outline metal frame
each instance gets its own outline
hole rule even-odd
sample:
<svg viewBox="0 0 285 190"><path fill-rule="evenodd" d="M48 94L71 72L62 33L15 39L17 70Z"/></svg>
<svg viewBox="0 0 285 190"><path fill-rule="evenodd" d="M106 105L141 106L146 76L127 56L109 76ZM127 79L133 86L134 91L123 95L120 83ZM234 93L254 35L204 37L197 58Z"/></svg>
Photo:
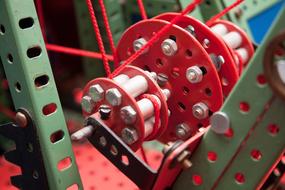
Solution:
<svg viewBox="0 0 285 190"><path fill-rule="evenodd" d="M254 57L230 96L227 99L221 110L228 115L234 135L230 138L223 135L219 135L211 130L205 135L191 160L194 166L180 175L174 186L174 189L210 189L214 188L219 189L225 189L225 187L231 187L231 189L254 189L258 187L265 176L281 155L285 146L285 131L281 128L278 134L274 136L269 134L266 127L273 120L275 124L280 125L285 123L284 117L281 116L284 111L284 106L280 106L281 102L273 94L268 85L262 85L257 82L257 78L263 74L263 56L267 45L271 38L284 28L285 18L285 8L283 8L262 46L259 47ZM262 155L260 162L250 158L250 152L253 148L259 150ZM246 181L242 184L235 181L235 174L242 173ZM250 107L250 111L246 113L240 110L240 103L247 103ZM208 160L208 152L216 152L217 158L215 162ZM200 178L203 182L199 185L192 180L195 176ZM267 106L271 106L269 111Z"/></svg>
<svg viewBox="0 0 285 190"><path fill-rule="evenodd" d="M37 128L37 133L42 151L43 157L50 189L57 190L66 189L73 184L77 184L78 189L83 189L72 149L71 144L56 87L42 36L33 0L0 0L0 25L1 30L0 37L0 54L8 81L13 101L16 109L25 108L30 114ZM63 171L59 171L57 166L60 161L68 157L71 159L71 165ZM55 142L51 142L51 138L56 134L61 134L61 138Z"/></svg>

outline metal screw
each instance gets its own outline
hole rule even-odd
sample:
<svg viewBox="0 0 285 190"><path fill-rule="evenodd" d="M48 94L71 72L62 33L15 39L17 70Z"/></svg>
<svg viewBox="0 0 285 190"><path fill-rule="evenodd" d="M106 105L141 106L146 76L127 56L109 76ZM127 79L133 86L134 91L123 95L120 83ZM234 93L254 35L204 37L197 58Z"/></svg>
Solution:
<svg viewBox="0 0 285 190"><path fill-rule="evenodd" d="M154 72L145 71L150 77L156 81L157 79L157 74Z"/></svg>
<svg viewBox="0 0 285 190"><path fill-rule="evenodd" d="M219 134L225 134L228 130L230 127L230 120L227 114L223 112L215 112L211 117L210 119L211 129L212 130L216 133Z"/></svg>
<svg viewBox="0 0 285 190"><path fill-rule="evenodd" d="M147 41L143 38L140 38L136 40L133 42L133 47L134 51L139 51L146 43L147 45ZM148 51L146 50L145 50L144 53Z"/></svg>
<svg viewBox="0 0 285 190"><path fill-rule="evenodd" d="M197 66L191 66L193 67L189 67L186 72L186 78L187 78L189 82L194 83L198 83L202 81L203 77L203 71Z"/></svg>
<svg viewBox="0 0 285 190"><path fill-rule="evenodd" d="M98 84L94 84L96 85L92 85L89 89L89 94L92 99L94 102L98 102L102 100L104 96L104 91L102 87Z"/></svg>
<svg viewBox="0 0 285 190"><path fill-rule="evenodd" d="M168 76L162 73L159 73L157 77L157 82L159 86L164 86L168 81Z"/></svg>
<svg viewBox="0 0 285 190"><path fill-rule="evenodd" d="M120 111L120 115L123 121L127 124L133 124L136 120L137 113L136 112L131 106L127 106L123 107Z"/></svg>
<svg viewBox="0 0 285 190"><path fill-rule="evenodd" d="M119 106L121 104L122 100L122 96L118 89L114 88L110 88L112 89L107 90L106 95L106 100L113 106Z"/></svg>
<svg viewBox="0 0 285 190"><path fill-rule="evenodd" d="M213 63L218 71L221 69L222 64L226 63L225 62L224 58L222 58L224 57L220 55L216 56L215 54L210 54L210 57Z"/></svg>
<svg viewBox="0 0 285 190"><path fill-rule="evenodd" d="M182 164L183 168L186 169L190 168L192 165L191 161L189 159L191 155L191 153L189 151L185 150L177 157L177 161Z"/></svg>
<svg viewBox="0 0 285 190"><path fill-rule="evenodd" d="M192 112L195 118L196 117L197 119L201 119L199 120L207 118L209 114L209 109L207 105L201 102L200 102L198 103L194 105L193 104L192 111Z"/></svg>
<svg viewBox="0 0 285 190"><path fill-rule="evenodd" d="M91 113L93 109L94 105L94 102L93 102L91 97L89 96L84 96L81 101L81 105L83 110L88 113Z"/></svg>
<svg viewBox="0 0 285 190"><path fill-rule="evenodd" d="M178 48L177 44L174 40L170 39L167 39L163 41L161 45L162 50L164 54L168 56L172 56L177 52Z"/></svg>
<svg viewBox="0 0 285 190"><path fill-rule="evenodd" d="M177 137L182 139L187 138L190 134L190 130L189 126L185 123L182 123L176 126L176 135Z"/></svg>
<svg viewBox="0 0 285 190"><path fill-rule="evenodd" d="M123 141L129 145L130 145L137 141L139 137L138 136L136 129L130 128L124 128L121 132L121 136Z"/></svg>
<svg viewBox="0 0 285 190"><path fill-rule="evenodd" d="M99 113L101 117L102 120L105 120L109 119L111 113L111 109L110 106L106 105L104 105L104 104L100 106L99 109Z"/></svg>
<svg viewBox="0 0 285 190"><path fill-rule="evenodd" d="M28 121L25 115L26 114L20 113L22 112L17 112L15 118L15 122L21 127L26 127L28 125Z"/></svg>
<svg viewBox="0 0 285 190"><path fill-rule="evenodd" d="M209 39L204 39L203 42L203 46L204 48L208 48L210 44L210 43Z"/></svg>
<svg viewBox="0 0 285 190"><path fill-rule="evenodd" d="M192 35L195 37L196 37L195 29L192 25L188 25L185 29L186 30Z"/></svg>

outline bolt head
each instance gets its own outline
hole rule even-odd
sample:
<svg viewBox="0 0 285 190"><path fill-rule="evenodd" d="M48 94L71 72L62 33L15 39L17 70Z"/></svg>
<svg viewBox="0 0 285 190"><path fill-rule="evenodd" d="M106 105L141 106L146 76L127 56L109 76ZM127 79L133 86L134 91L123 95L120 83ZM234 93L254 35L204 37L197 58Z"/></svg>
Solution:
<svg viewBox="0 0 285 190"><path fill-rule="evenodd" d="M120 115L122 119L125 123L126 124L131 124L135 123L137 115L136 111L130 106L127 106L123 107L120 111Z"/></svg>
<svg viewBox="0 0 285 190"><path fill-rule="evenodd" d="M189 137L190 133L190 129L188 125L186 123L182 123L176 126L176 136L179 138L183 139Z"/></svg>
<svg viewBox="0 0 285 190"><path fill-rule="evenodd" d="M192 111L192 112L194 116L195 117L200 120L207 118L209 114L209 109L207 105L201 102L198 103L194 105L193 104Z"/></svg>
<svg viewBox="0 0 285 190"><path fill-rule="evenodd" d="M224 134L229 130L230 126L230 120L227 114L223 112L215 112L211 117L210 119L211 129L212 130L216 133L219 134Z"/></svg>
<svg viewBox="0 0 285 190"><path fill-rule="evenodd" d="M83 110L88 113L91 113L94 107L94 102L93 102L91 97L89 96L84 96L81 101L81 105Z"/></svg>
<svg viewBox="0 0 285 190"><path fill-rule="evenodd" d="M98 102L102 100L104 96L104 91L102 87L98 84L94 84L96 85L92 85L89 89L89 94L92 99L94 102Z"/></svg>
<svg viewBox="0 0 285 190"><path fill-rule="evenodd" d="M185 29L186 30L192 35L195 37L196 36L195 29L192 25L188 25Z"/></svg>
<svg viewBox="0 0 285 190"><path fill-rule="evenodd" d="M104 105L104 104L100 106L99 109L99 113L101 117L102 120L105 120L109 119L111 113L111 109L110 106L106 105Z"/></svg>
<svg viewBox="0 0 285 190"><path fill-rule="evenodd" d="M21 127L26 127L28 125L28 121L25 115L26 114L20 113L22 112L17 112L15 116L15 122Z"/></svg>
<svg viewBox="0 0 285 190"><path fill-rule="evenodd" d="M106 99L109 103L110 104L113 106L119 106L121 104L122 100L122 96L118 89L114 88L112 88L106 91L106 97L105 97Z"/></svg>
<svg viewBox="0 0 285 190"><path fill-rule="evenodd" d="M129 145L133 144L134 143L138 140L139 136L138 138L138 134L136 130L137 129L131 128L124 128L121 132L121 136L123 141Z"/></svg>
<svg viewBox="0 0 285 190"><path fill-rule="evenodd" d="M163 41L161 45L162 50L165 55L167 56L171 56L175 55L178 50L178 48L177 44L174 40L170 39L167 39Z"/></svg>
<svg viewBox="0 0 285 190"><path fill-rule="evenodd" d="M186 77L190 83L198 83L202 81L203 77L203 73L201 69L197 66L191 66L193 67L189 67L186 72Z"/></svg>
<svg viewBox="0 0 285 190"><path fill-rule="evenodd" d="M140 38L138 39L133 42L133 47L134 51L139 51L146 43L147 45L147 41L143 38Z"/></svg>

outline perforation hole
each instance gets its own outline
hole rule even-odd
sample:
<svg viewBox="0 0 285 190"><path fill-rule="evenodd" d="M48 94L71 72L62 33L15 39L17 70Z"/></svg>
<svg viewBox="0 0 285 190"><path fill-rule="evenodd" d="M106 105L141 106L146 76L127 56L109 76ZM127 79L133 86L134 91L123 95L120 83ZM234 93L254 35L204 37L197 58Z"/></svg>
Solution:
<svg viewBox="0 0 285 190"><path fill-rule="evenodd" d="M6 30L3 24L2 26L0 23L0 34L3 35L5 34Z"/></svg>
<svg viewBox="0 0 285 190"><path fill-rule="evenodd" d="M245 175L244 177L243 173L239 172L235 174L235 179L236 183L241 184L245 183Z"/></svg>
<svg viewBox="0 0 285 190"><path fill-rule="evenodd" d="M161 59L157 58L159 59L156 59L156 66L158 67L162 67L164 65Z"/></svg>
<svg viewBox="0 0 285 190"><path fill-rule="evenodd" d="M280 129L278 128L280 127L275 124L269 124L267 128L268 131L270 135L275 136L278 134Z"/></svg>
<svg viewBox="0 0 285 190"><path fill-rule="evenodd" d="M17 92L21 92L22 88L20 83L18 82L16 82L14 86L15 86L16 93Z"/></svg>
<svg viewBox="0 0 285 190"><path fill-rule="evenodd" d="M184 95L188 95L190 92L189 88L185 86L182 88L183 92Z"/></svg>
<svg viewBox="0 0 285 190"><path fill-rule="evenodd" d="M245 102L240 102L239 107L241 112L244 113L248 113L250 111L250 107L249 103Z"/></svg>
<svg viewBox="0 0 285 190"><path fill-rule="evenodd" d="M171 36L170 34L169 39L171 39L176 42L176 36L172 35Z"/></svg>
<svg viewBox="0 0 285 190"><path fill-rule="evenodd" d="M67 157L63 159L58 162L57 167L58 170L61 171L68 169L70 166L71 168L72 162L72 161L70 157Z"/></svg>
<svg viewBox="0 0 285 190"><path fill-rule="evenodd" d="M192 57L192 51L188 49L185 51L185 55L187 59L188 57L188 59Z"/></svg>
<svg viewBox="0 0 285 190"><path fill-rule="evenodd" d="M230 138L232 138L234 136L234 132L232 128L230 128L225 132L224 136L225 134L225 137Z"/></svg>
<svg viewBox="0 0 285 190"><path fill-rule="evenodd" d="M263 74L259 74L257 77L257 83L261 86L267 85L266 84L267 82L265 76Z"/></svg>
<svg viewBox="0 0 285 190"><path fill-rule="evenodd" d="M129 161L127 156L124 155L123 154L121 159L123 164L127 166L129 165Z"/></svg>
<svg viewBox="0 0 285 190"><path fill-rule="evenodd" d="M202 185L203 181L202 177L200 175L194 174L192 177L192 181L194 185L198 186Z"/></svg>
<svg viewBox="0 0 285 190"><path fill-rule="evenodd" d="M251 158L255 161L259 161L261 159L262 155L260 151L256 149L253 149L251 152Z"/></svg>
<svg viewBox="0 0 285 190"><path fill-rule="evenodd" d="M56 111L57 109L57 105L55 103L51 103L46 105L42 108L42 112L45 116L50 115Z"/></svg>
<svg viewBox="0 0 285 190"><path fill-rule="evenodd" d="M208 96L212 96L212 90L209 88L207 88L204 90L206 95Z"/></svg>
<svg viewBox="0 0 285 190"><path fill-rule="evenodd" d="M64 137L64 132L62 130L58 130L60 131L57 131L51 134L50 136L50 140L52 143L56 143L63 139Z"/></svg>
<svg viewBox="0 0 285 190"><path fill-rule="evenodd" d="M66 190L79 190L79 188L77 184L74 184L66 188Z"/></svg>
<svg viewBox="0 0 285 190"><path fill-rule="evenodd" d="M8 53L7 58L8 63L13 64L13 62L14 60L12 55L10 53L9 55Z"/></svg>
<svg viewBox="0 0 285 190"><path fill-rule="evenodd" d="M171 76L174 78L176 78L180 76L179 71L180 73L180 69L177 67L173 67L175 68L172 68L171 72Z"/></svg>
<svg viewBox="0 0 285 190"><path fill-rule="evenodd" d="M208 161L213 162L215 162L217 159L217 154L213 151L209 151L207 155L208 159Z"/></svg>
<svg viewBox="0 0 285 190"><path fill-rule="evenodd" d="M27 50L27 56L30 58L35 58L41 55L42 49L38 46L30 48Z"/></svg>
<svg viewBox="0 0 285 190"><path fill-rule="evenodd" d="M206 75L207 73L207 69L204 67L200 67L200 68L202 71L203 75Z"/></svg>
<svg viewBox="0 0 285 190"><path fill-rule="evenodd" d="M37 88L41 88L47 85L49 81L49 77L46 75L40 75L42 76L37 76L39 77L35 78L34 83L36 87Z"/></svg>
<svg viewBox="0 0 285 190"><path fill-rule="evenodd" d="M118 149L115 147L117 146L111 145L111 149L110 150L111 154L115 155L114 156L118 155Z"/></svg>
<svg viewBox="0 0 285 190"><path fill-rule="evenodd" d="M19 21L19 25L21 29L25 29L29 28L33 26L34 22L33 18L29 17L28 18L24 18Z"/></svg>
<svg viewBox="0 0 285 190"><path fill-rule="evenodd" d="M182 102L178 102L178 108L181 112L185 112L186 111L186 107Z"/></svg>

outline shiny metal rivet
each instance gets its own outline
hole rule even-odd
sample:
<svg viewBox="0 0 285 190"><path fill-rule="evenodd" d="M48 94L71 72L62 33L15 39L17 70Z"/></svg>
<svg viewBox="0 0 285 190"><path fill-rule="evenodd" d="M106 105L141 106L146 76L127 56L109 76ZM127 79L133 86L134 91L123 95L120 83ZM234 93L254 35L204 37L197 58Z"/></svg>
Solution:
<svg viewBox="0 0 285 190"><path fill-rule="evenodd" d="M201 102L198 103L194 105L193 104L192 111L192 112L194 116L195 117L200 120L207 118L209 115L209 109L207 105Z"/></svg>
<svg viewBox="0 0 285 190"><path fill-rule="evenodd" d="M197 66L191 66L193 67L189 67L186 72L186 77L190 83L198 83L202 81L203 77L203 71Z"/></svg>
<svg viewBox="0 0 285 190"><path fill-rule="evenodd" d="M195 29L192 25L188 25L185 29L186 30L192 35L195 37L196 37Z"/></svg>
<svg viewBox="0 0 285 190"><path fill-rule="evenodd" d="M22 112L17 112L15 118L15 122L21 127L26 127L28 125L28 121L25 115L26 114L20 113Z"/></svg>
<svg viewBox="0 0 285 190"><path fill-rule="evenodd" d="M167 39L163 41L161 45L162 50L164 54L168 56L172 56L175 55L178 49L177 43L173 40L171 39Z"/></svg>
<svg viewBox="0 0 285 190"><path fill-rule="evenodd" d="M182 123L176 126L176 135L177 137L182 139L186 138L190 136L190 130L189 126L185 123Z"/></svg>
<svg viewBox="0 0 285 190"><path fill-rule="evenodd" d="M219 111L220 112L216 112L211 116L210 120L211 128L209 128L215 132L215 133L220 134L224 134L229 130L230 126L230 120L227 114Z"/></svg>

